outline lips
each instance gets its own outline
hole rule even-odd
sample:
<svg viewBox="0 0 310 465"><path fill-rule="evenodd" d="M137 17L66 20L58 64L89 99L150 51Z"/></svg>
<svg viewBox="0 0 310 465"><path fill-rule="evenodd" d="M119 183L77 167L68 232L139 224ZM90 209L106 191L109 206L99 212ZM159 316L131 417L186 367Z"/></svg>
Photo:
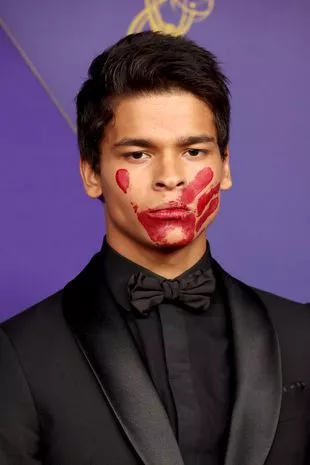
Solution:
<svg viewBox="0 0 310 465"><path fill-rule="evenodd" d="M170 201L156 207L152 209L149 209L150 212L152 212L160 210L172 210L170 209L177 210L181 210L188 211L189 209L187 205L186 204L175 201Z"/></svg>
<svg viewBox="0 0 310 465"><path fill-rule="evenodd" d="M163 209L149 210L148 209L147 214L150 218L163 219L169 219L180 220L184 219L190 215L192 214L188 209L184 208L165 208Z"/></svg>
<svg viewBox="0 0 310 465"><path fill-rule="evenodd" d="M155 207L157 208L147 210L146 213L149 218L160 220L184 220L187 216L192 214L187 205L183 203L176 201L170 201Z"/></svg>

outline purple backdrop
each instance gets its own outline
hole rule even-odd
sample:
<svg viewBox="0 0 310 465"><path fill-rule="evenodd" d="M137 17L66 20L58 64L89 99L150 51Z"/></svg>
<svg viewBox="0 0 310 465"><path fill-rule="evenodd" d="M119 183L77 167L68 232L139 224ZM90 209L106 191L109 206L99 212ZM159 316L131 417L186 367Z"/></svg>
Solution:
<svg viewBox="0 0 310 465"><path fill-rule="evenodd" d="M223 196L222 210L209 235L214 254L228 271L249 283L300 301L310 300L309 279L310 255L309 240L310 234L309 185L310 158L309 125L310 103L309 82L310 4L309 0L263 0L252 2L244 0L215 0L215 8L209 18L192 26L189 36L218 55L232 81L233 117L231 146L234 188ZM99 203L87 199L82 190L78 172L78 154L74 134L48 95L31 72L5 33L0 28L1 84L0 141L1 153L0 188L1 215L0 268L0 321L58 289L77 273L99 246L104 229L103 214ZM86 74L88 64L93 56L125 34L131 20L143 7L143 0L110 2L95 0L84 1L70 0L30 0L23 2L16 0L1 0L0 15L67 114L74 121L74 96Z"/></svg>

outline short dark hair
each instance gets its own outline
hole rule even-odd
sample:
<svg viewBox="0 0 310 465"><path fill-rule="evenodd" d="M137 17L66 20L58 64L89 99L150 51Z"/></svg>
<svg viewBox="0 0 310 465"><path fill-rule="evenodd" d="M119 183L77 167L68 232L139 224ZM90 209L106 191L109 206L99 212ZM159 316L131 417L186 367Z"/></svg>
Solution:
<svg viewBox="0 0 310 465"><path fill-rule="evenodd" d="M113 98L143 94L168 92L175 89L188 91L209 105L213 113L221 155L224 156L229 139L230 113L230 97L227 78L223 73L216 58L213 54L187 38L168 35L158 32L147 31L126 36L94 59L88 70L88 78L82 86L76 98L77 112L77 125L78 141L81 158L87 161L95 171L99 173L100 159L100 144L104 136L105 127L113 119Z"/></svg>

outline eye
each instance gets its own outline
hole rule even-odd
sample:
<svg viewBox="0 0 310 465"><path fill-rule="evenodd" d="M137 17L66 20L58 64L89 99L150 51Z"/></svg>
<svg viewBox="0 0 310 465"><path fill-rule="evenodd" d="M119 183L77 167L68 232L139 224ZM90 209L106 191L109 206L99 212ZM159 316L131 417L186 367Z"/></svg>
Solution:
<svg viewBox="0 0 310 465"><path fill-rule="evenodd" d="M140 152L136 151L138 152L133 152L124 154L124 156L126 159L133 160L137 161L145 159L146 156L147 158L147 154L143 152Z"/></svg>
<svg viewBox="0 0 310 465"><path fill-rule="evenodd" d="M209 152L206 150L191 148L193 149L188 149L186 153L190 155L190 157L194 157L193 158L205 155Z"/></svg>

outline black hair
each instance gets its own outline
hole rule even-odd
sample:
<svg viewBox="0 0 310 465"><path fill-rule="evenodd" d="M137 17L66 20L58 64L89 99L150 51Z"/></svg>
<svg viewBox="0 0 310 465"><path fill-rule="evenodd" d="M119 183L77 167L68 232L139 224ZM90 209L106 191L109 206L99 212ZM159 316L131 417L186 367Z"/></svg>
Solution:
<svg viewBox="0 0 310 465"><path fill-rule="evenodd" d="M94 59L88 70L88 78L82 86L76 98L78 143L81 157L91 165L94 171L99 172L100 160L100 144L104 136L105 127L113 118L113 99L133 95L170 92L175 89L188 91L206 103L212 110L217 133L218 144L223 158L229 139L230 115L230 96L227 77L223 73L216 58L213 54L187 38L180 36L176 37L158 32L147 31L126 36Z"/></svg>

